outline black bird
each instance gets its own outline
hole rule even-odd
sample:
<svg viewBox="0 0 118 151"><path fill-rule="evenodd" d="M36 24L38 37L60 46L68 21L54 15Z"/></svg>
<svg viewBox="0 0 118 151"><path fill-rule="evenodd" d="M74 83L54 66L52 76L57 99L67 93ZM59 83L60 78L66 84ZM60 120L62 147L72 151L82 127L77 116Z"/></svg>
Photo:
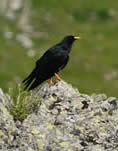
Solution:
<svg viewBox="0 0 118 151"><path fill-rule="evenodd" d="M68 36L67 36L60 42L47 50L42 57L38 60L36 62L35 68L33 70L23 81L24 85L25 85L25 89L31 90L35 88L43 82L48 79L50 79L50 85L54 84L53 83L51 78L54 76L60 81L61 79L57 73L64 68L67 63L69 59L69 53L72 47L73 42L78 39L79 41L80 37L70 35Z"/></svg>

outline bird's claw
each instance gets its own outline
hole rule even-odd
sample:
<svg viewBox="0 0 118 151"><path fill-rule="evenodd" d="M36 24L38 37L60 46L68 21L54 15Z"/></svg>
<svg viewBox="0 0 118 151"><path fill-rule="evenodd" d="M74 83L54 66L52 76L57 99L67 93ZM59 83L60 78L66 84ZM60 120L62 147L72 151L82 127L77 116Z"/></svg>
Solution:
<svg viewBox="0 0 118 151"><path fill-rule="evenodd" d="M55 80L55 84L59 82L61 80Z"/></svg>

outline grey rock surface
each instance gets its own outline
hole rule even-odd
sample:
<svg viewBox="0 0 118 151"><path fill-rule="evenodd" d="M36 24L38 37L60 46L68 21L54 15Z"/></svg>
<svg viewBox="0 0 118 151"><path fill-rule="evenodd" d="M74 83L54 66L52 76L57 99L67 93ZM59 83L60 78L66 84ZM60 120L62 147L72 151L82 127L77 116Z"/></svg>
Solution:
<svg viewBox="0 0 118 151"><path fill-rule="evenodd" d="M19 121L14 122L13 118L7 110L8 102L7 96L0 89L0 151L118 151L118 100L113 97L107 98L106 94L100 94L98 95L94 94L90 96L83 94L79 93L78 90L63 81L61 81L50 87L48 84L45 84L34 92L34 98L40 98L39 105L35 108L33 113L26 118L22 123Z"/></svg>

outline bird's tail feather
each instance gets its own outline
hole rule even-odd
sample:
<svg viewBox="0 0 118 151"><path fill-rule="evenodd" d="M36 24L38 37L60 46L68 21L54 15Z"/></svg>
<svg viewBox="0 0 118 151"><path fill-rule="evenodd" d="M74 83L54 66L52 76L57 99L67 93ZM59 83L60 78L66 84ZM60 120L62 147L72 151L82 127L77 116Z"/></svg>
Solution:
<svg viewBox="0 0 118 151"><path fill-rule="evenodd" d="M45 80L41 79L40 80L38 79L39 80L35 79L32 83L31 85L28 89L28 90L32 90L33 89L43 82Z"/></svg>
<svg viewBox="0 0 118 151"><path fill-rule="evenodd" d="M26 90L31 84L34 80L36 75L36 69L35 69L21 82L23 82L25 86L24 90Z"/></svg>

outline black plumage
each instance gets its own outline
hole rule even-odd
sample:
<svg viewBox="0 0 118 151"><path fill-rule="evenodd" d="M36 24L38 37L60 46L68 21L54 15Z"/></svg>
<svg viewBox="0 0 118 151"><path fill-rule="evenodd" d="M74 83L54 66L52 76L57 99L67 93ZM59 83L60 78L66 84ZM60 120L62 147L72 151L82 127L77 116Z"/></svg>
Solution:
<svg viewBox="0 0 118 151"><path fill-rule="evenodd" d="M57 73L64 68L67 63L69 59L69 53L71 49L73 43L76 39L80 39L80 37L78 37L70 35L71 36L66 36L61 42L50 48L49 48L39 60L37 60L35 67L31 73L23 80L24 86L25 84L25 89L31 90L35 88L43 82L48 79L49 79L55 75L59 80Z"/></svg>

